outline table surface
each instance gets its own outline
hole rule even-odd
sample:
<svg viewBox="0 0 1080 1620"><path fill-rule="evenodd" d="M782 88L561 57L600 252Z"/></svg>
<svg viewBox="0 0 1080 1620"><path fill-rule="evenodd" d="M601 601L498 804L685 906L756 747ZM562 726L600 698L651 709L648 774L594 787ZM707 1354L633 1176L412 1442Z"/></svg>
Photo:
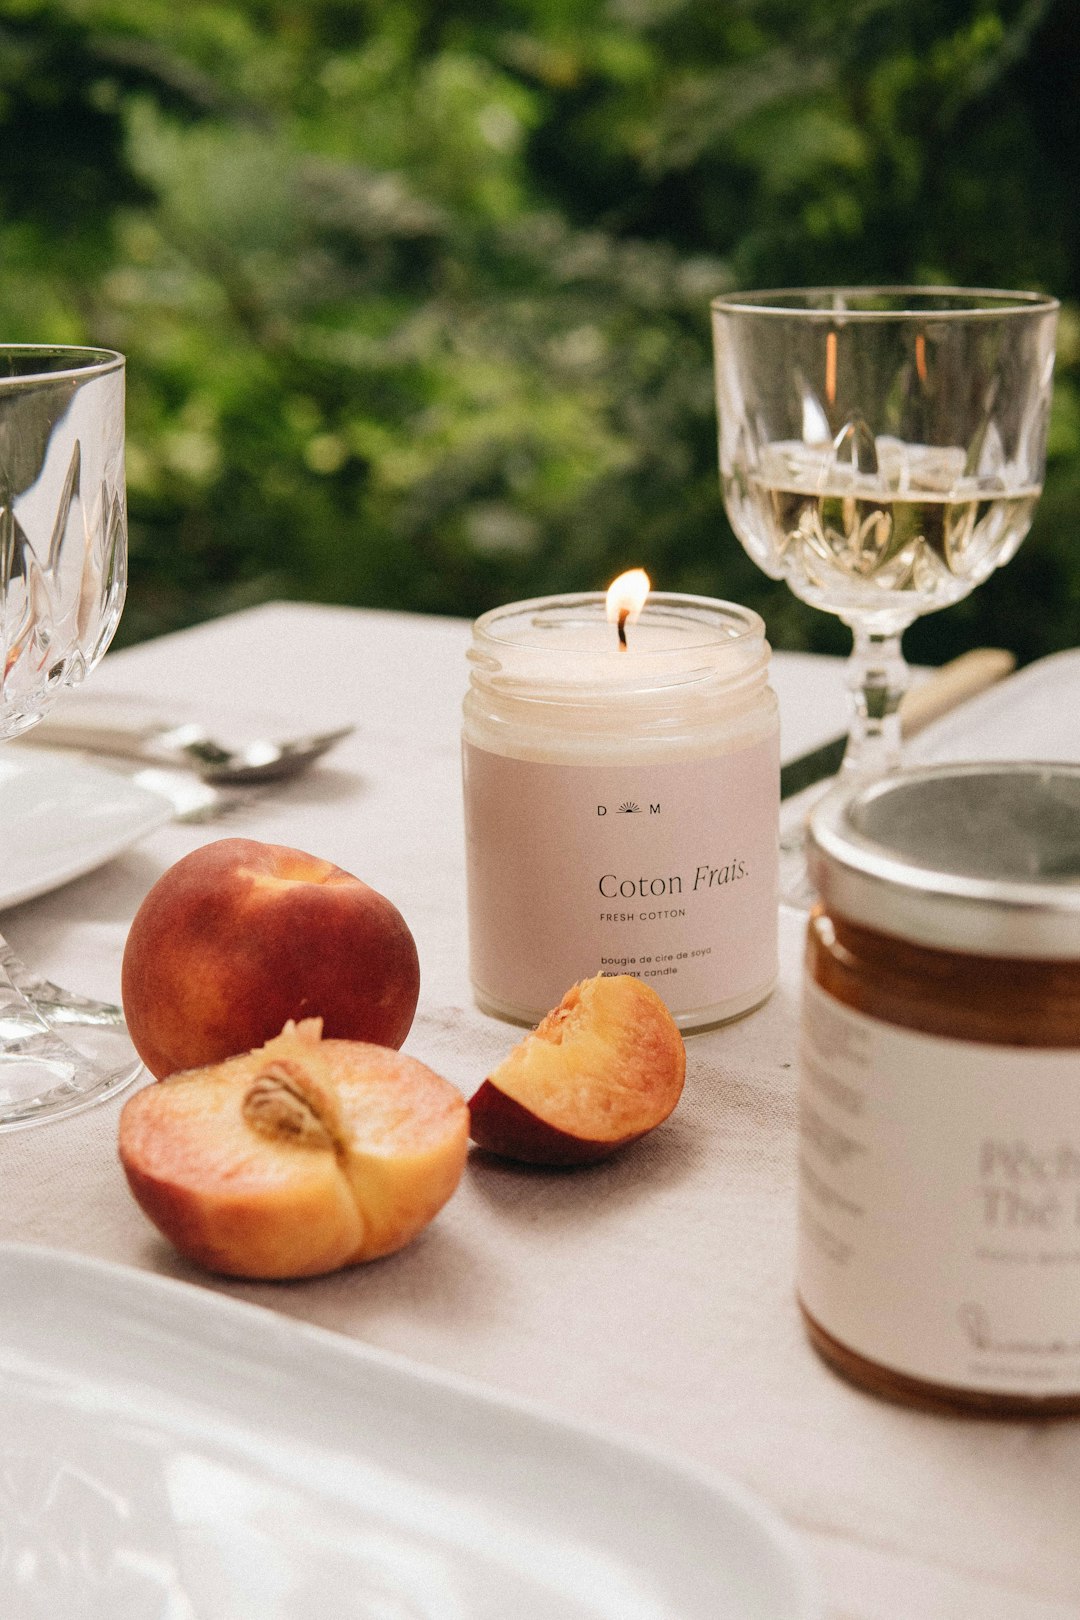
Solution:
<svg viewBox="0 0 1080 1620"><path fill-rule="evenodd" d="M290 1285L232 1283L194 1271L161 1241L130 1198L115 1153L119 1100L45 1127L0 1135L0 1238L43 1243L186 1279L537 1401L564 1417L598 1423L732 1474L771 1502L801 1535L825 1591L828 1620L1059 1620L1080 1615L1080 1425L942 1419L888 1405L846 1385L821 1363L805 1341L793 1297L795 1201L795 1049L803 918L781 911L781 982L766 1007L734 1025L689 1037L687 1087L678 1110L661 1129L609 1163L571 1174L544 1173L474 1157L457 1194L426 1233L396 1257L329 1277ZM212 721L252 708L317 725L344 716L357 731L307 777L266 790L213 824L169 823L99 871L0 917L5 935L32 966L82 992L116 999L126 928L144 893L170 863L212 837L247 836L306 848L355 872L398 904L417 938L423 978L419 1011L405 1048L469 1093L521 1034L474 1009L468 984L458 737L470 626L457 620L276 603L109 656L91 679L94 691L189 704ZM774 660L786 758L842 729L846 704L839 663L785 654Z"/></svg>

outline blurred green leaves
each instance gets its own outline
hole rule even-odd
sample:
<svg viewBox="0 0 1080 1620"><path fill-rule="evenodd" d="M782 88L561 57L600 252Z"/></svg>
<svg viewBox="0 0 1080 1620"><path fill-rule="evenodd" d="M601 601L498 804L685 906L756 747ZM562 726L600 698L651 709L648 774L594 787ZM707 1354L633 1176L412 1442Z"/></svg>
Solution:
<svg viewBox="0 0 1080 1620"><path fill-rule="evenodd" d="M1047 487L1034 532L1010 567L959 607L914 627L912 653L936 659L974 640L1002 640L1026 657L1075 641L1079 571L1071 536L1080 515L1080 220L1072 200L1080 150L1066 0L481 0L224 0L178 7L161 0L6 0L0 7L0 329L8 340L107 342L128 354L132 583L121 635L129 641L276 594L469 614L510 597L600 585L625 565L643 563L661 586L731 595L761 608L777 644L841 648L846 633L758 574L729 534L717 488L707 300L729 286L882 279L1043 286L1066 298Z"/></svg>

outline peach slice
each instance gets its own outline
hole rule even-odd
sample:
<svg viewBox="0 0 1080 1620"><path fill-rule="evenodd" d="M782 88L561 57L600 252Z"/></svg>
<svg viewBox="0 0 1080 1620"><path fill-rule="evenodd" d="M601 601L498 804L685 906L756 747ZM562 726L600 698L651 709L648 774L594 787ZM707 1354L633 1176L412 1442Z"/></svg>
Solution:
<svg viewBox="0 0 1080 1620"><path fill-rule="evenodd" d="M576 1165L596 1162L645 1134L667 1118L680 1098L685 1074L685 1047L680 1033L660 995L634 976L600 976L577 984L481 1085L469 1103L472 1140L480 1147L505 1157L542 1165Z"/></svg>
<svg viewBox="0 0 1080 1620"><path fill-rule="evenodd" d="M421 1063L394 1050L363 1043L322 1039L319 1019L292 1024L261 1048L210 1067L182 1072L133 1094L122 1109L118 1152L131 1189L144 1213L184 1256L213 1271L250 1278L290 1278L316 1275L389 1254L407 1244L446 1203L460 1180L467 1152L468 1110L458 1090Z"/></svg>

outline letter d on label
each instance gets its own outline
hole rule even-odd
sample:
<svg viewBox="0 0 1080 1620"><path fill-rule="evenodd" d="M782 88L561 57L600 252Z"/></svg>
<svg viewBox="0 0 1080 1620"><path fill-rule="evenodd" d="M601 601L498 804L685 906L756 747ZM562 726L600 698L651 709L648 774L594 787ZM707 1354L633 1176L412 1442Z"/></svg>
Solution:
<svg viewBox="0 0 1080 1620"><path fill-rule="evenodd" d="M607 814L607 807L604 805L597 805L597 815L602 816Z"/></svg>

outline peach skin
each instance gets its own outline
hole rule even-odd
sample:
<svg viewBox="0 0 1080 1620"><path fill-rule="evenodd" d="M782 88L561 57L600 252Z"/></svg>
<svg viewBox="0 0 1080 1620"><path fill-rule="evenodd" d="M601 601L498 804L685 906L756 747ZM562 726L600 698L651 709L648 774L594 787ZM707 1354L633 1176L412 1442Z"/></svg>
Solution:
<svg viewBox="0 0 1080 1620"><path fill-rule="evenodd" d="M411 1026L419 994L419 964L413 935L390 900L332 863L290 848L233 837L208 843L169 868L148 891L130 926L122 966L122 999L131 1040L147 1068L157 1077L213 1063L254 1048L278 1033L287 1021L321 1016L326 1036L400 1048Z"/></svg>

